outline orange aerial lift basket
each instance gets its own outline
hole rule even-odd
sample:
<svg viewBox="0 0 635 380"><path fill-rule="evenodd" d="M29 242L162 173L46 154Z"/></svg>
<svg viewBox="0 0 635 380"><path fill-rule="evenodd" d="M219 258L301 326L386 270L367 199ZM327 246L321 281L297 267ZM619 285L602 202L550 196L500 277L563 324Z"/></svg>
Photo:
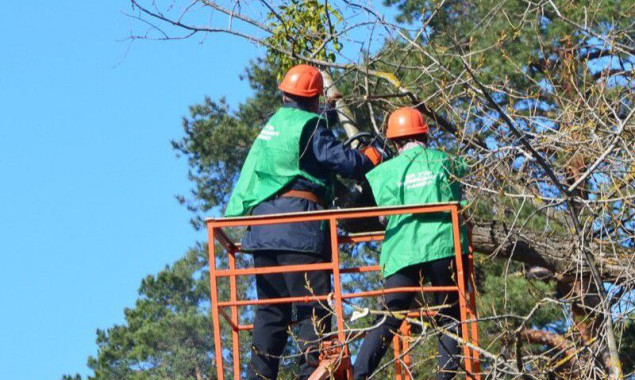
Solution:
<svg viewBox="0 0 635 380"><path fill-rule="evenodd" d="M442 292L455 291L459 293L461 337L457 337L463 348L464 370L468 378L480 380L480 368L471 239L467 268L463 267L459 236L459 203L445 203L387 207L357 208L297 213L210 219L206 220L209 243L209 261L211 296L211 311L213 326L216 371L218 380L224 380L225 376L221 328L221 316L231 327L233 380L241 380L241 357L239 332L253 329L253 325L239 324L239 308L252 305L322 301L331 300L336 320L336 340L324 342L320 352L320 362L310 380L317 380L330 378L352 380L353 376L347 342L353 336L345 330L344 302L349 299L378 296L389 293L408 292ZM449 213L452 219L456 264L457 286L436 286L410 287L343 293L341 274L374 272L381 269L377 266L342 267L339 258L339 245L383 240L384 232L372 232L343 235L338 235L338 220L355 219L403 214L428 214L432 213ZM332 261L327 263L253 268L236 268L236 254L240 252L240 244L231 241L224 229L235 227L244 227L273 224L305 222L322 220L328 224L331 240ZM329 295L318 295L303 297L292 297L261 300L239 300L237 296L237 277L261 274L313 271L326 270L332 272L333 292ZM405 321L393 340L396 380L411 380L411 375L408 367L411 363L409 341L410 325ZM219 243L228 255L228 269L217 268L216 259L217 253L215 242ZM218 284L220 278L229 278L229 300L220 300ZM469 270L471 286L465 283L464 270ZM231 313L225 312L228 307Z"/></svg>

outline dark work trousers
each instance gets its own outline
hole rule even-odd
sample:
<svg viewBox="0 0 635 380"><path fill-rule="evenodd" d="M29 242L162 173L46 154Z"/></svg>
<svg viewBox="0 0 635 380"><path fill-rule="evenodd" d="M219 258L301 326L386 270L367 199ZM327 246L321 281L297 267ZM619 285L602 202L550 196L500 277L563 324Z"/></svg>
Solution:
<svg viewBox="0 0 635 380"><path fill-rule="evenodd" d="M391 342L394 335L399 329L403 320L396 317L387 317L384 323L369 332L361 346L354 365L355 380L365 379L375 371ZM423 279L429 280L433 286L450 286L455 285L454 266L454 257L450 257L407 267L386 278L385 289L400 287L412 287L421 285ZM459 352L458 343L453 339L440 333L438 344L438 370L436 374L436 379L453 379L458 367L459 357L457 356ZM449 304L454 305L440 310L437 319L438 326L447 326L460 320L460 311L457 292L434 292L434 301L436 305ZM395 293L385 295L386 310L397 311L410 310L417 293ZM448 330L458 335L458 324ZM379 323L384 316L380 316L374 323ZM464 271L467 275L467 266ZM468 263L464 258L463 262Z"/></svg>
<svg viewBox="0 0 635 380"><path fill-rule="evenodd" d="M252 353L248 373L248 380L272 380L277 378L279 362L287 341L292 317L292 304L287 304L259 305L256 310L253 334ZM328 294L331 290L330 272L325 271L299 272L261 275L256 276L257 295L260 300L273 298ZM299 332L296 338L302 352L313 351L308 354L300 356L300 380L308 378L314 370L313 365L317 364L319 359L319 339L316 331L330 332L330 313L318 302L295 304ZM254 267L261 267L321 263L327 261L322 255L285 251L254 251ZM313 320L319 322L315 326Z"/></svg>

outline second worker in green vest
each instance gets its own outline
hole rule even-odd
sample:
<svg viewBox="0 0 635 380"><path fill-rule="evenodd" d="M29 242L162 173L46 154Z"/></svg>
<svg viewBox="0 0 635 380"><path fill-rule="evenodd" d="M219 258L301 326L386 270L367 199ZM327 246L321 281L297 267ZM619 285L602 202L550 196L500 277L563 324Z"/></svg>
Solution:
<svg viewBox="0 0 635 380"><path fill-rule="evenodd" d="M428 148L428 127L419 111L412 108L401 108L389 116L387 135L398 147L400 155L378 166L366 175L368 179L378 206L391 206L460 201L462 197L457 179L465 174L465 167L462 162L441 151ZM380 257L381 273L386 277L385 288L414 287L428 280L435 286L455 286L453 264L455 255L451 219L450 214L401 215L390 216ZM364 341L357 356L354 366L355 380L365 379L375 371L394 335L403 322L403 318L395 315L386 318L385 322L369 332ZM439 333L437 379L452 379L458 366L458 346L456 341ZM444 293L436 292L434 301L436 305L447 304L451 306L440 311L439 324L456 333L458 329L455 322L460 320L457 292ZM395 293L385 295L386 309L390 311L402 311L411 309L416 293ZM467 231L463 226L461 233L462 250L466 255L468 250ZM427 374L421 374L427 378L432 377Z"/></svg>

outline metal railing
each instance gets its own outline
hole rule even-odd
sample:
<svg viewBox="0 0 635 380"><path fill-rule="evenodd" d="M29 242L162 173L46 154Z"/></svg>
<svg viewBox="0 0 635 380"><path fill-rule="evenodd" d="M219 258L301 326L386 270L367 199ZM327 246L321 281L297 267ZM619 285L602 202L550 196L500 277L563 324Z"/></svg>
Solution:
<svg viewBox="0 0 635 380"><path fill-rule="evenodd" d="M231 327L232 337L233 374L235 380L241 380L240 344L239 332L253 329L253 325L239 324L238 308L253 305L323 301L332 298L335 310L337 339L341 342L347 342L345 326L343 301L347 299L379 296L385 294L407 292L459 292L461 339L464 355L464 368L468 377L480 380L480 369L477 322L471 239L468 260L468 268L464 268L461 252L458 203L440 203L404 206L343 209L296 213L276 214L226 218L206 218L209 246L209 262L211 297L211 311L213 326L217 380L225 380L220 319L225 319ZM374 272L380 270L380 266L342 267L339 258L339 245L383 240L384 232L375 232L338 236L337 225L338 220L364 218L405 214L429 214L434 213L449 213L452 221L456 264L457 286L420 286L342 293L341 274ZM324 263L254 268L236 268L236 254L240 252L240 244L231 241L224 228L321 221L328 222L331 246L331 262ZM333 291L331 295L318 295L265 299L239 300L237 294L237 277L261 274L316 271L331 271L333 278ZM405 321L393 340L395 359L396 380L410 380L409 371L402 366L410 364L409 346L408 339L403 335L409 333L409 327ZM216 265L216 241L228 252L228 269L219 269ZM218 291L218 279L229 277L229 300L220 301ZM472 285L468 291L463 270L468 271ZM347 379L352 380L352 370L349 365L345 370ZM348 355L348 348L344 346L344 354ZM229 316L224 309L230 308Z"/></svg>

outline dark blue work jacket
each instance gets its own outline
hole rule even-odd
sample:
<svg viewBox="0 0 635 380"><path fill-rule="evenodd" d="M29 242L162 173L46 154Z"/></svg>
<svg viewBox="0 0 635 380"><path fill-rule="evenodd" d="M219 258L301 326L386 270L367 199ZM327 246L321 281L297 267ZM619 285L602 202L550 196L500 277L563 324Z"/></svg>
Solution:
<svg viewBox="0 0 635 380"><path fill-rule="evenodd" d="M367 157L355 150L346 148L333 134L329 129L326 121L322 121L316 126L306 126L301 140L300 165L301 169L330 185L334 173L349 178L362 178L365 173L372 169L373 165ZM249 227L243 239L242 246L244 251L272 250L305 252L319 254L324 254L327 241L328 226L320 222L303 222L299 223L281 224ZM323 210L322 206L305 199L274 196L253 208L251 214L258 215ZM302 178L297 178L280 193L290 190L298 190L311 191L324 200L325 195L323 190L309 180ZM285 103L285 107L298 107L294 104Z"/></svg>

